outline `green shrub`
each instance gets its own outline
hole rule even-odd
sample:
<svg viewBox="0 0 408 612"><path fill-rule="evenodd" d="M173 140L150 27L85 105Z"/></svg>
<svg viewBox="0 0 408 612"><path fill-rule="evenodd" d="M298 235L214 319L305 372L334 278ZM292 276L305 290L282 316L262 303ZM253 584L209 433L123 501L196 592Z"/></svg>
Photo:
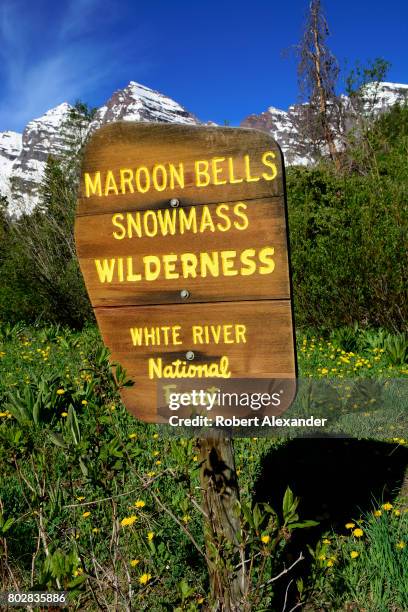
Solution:
<svg viewBox="0 0 408 612"><path fill-rule="evenodd" d="M408 125L408 108L397 108L382 119L370 136L372 155L370 160L363 156L363 145L350 154L360 161L362 156L365 161L366 173L345 171L337 173L329 165L312 168L291 168L287 174L287 184L291 254L296 318L298 325L329 328L350 325L357 321L364 326L383 327L396 331L405 329L408 312L408 261L407 257L408 201L408 166L405 161L408 142L406 130L396 133L395 125L400 121Z"/></svg>

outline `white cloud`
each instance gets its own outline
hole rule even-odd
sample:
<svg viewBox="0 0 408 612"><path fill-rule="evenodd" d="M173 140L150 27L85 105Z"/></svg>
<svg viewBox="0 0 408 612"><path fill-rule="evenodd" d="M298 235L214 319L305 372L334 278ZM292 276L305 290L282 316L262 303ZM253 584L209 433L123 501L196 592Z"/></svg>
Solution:
<svg viewBox="0 0 408 612"><path fill-rule="evenodd" d="M3 85L0 94L0 131L11 129L21 130L28 121L43 114L50 108L65 101L73 102L77 99L88 101L96 91L114 78L124 78L123 86L129 80L136 79L145 72L150 64L145 60L140 61L139 57L146 54L146 37L136 26L132 36L124 36L117 40L110 36L101 36L101 23L106 34L116 18L114 14L107 11L101 14L101 0L69 0L57 22L50 23L44 14L44 49L30 49L33 27L28 14L25 20L18 3L3 0L0 11L0 55L2 62L0 73ZM107 95L112 93L108 86Z"/></svg>

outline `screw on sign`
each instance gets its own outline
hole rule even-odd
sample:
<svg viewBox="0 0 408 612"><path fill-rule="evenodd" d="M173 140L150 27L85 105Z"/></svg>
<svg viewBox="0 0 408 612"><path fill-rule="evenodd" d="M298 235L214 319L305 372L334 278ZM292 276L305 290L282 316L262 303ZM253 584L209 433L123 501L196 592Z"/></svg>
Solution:
<svg viewBox="0 0 408 612"><path fill-rule="evenodd" d="M231 390L236 379L286 380L285 399L277 412L287 409L295 394L296 359L294 346L288 254L284 175L281 152L271 136L254 130L244 129L118 122L103 127L91 137L84 156L75 230L79 262L102 336L115 361L121 364L135 384L121 393L128 410L140 419L151 422L166 422L158 408L157 386L177 381L219 382Z"/></svg>
<svg viewBox="0 0 408 612"><path fill-rule="evenodd" d="M292 403L296 390L296 369L288 251L284 173L281 151L271 136L254 130L244 129L119 122L102 127L89 139L83 162L75 228L78 260L104 342L110 348L112 359L122 365L136 385L121 391L126 408L137 417L149 422L166 422L166 413L160 410L157 390L182 384L214 385L233 392L238 381L263 382L269 390L271 381L276 381L284 399L273 409L279 414ZM232 442L223 431L217 430L199 440L201 485L206 526L206 545L213 610L247 610L248 581L244 550L239 535L241 527L236 507L239 497ZM228 540L230 546L218 545Z"/></svg>

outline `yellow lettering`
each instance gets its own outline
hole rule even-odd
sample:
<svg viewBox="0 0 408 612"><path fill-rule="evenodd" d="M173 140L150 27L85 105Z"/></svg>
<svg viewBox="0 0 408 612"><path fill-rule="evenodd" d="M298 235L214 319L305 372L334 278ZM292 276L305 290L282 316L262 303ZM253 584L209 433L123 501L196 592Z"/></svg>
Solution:
<svg viewBox="0 0 408 612"><path fill-rule="evenodd" d="M103 259L102 262L98 259L94 259L99 279L101 283L106 283L104 282L112 283L113 275L115 267L115 262L116 262L115 258L109 259L111 260Z"/></svg>
<svg viewBox="0 0 408 612"><path fill-rule="evenodd" d="M153 237L157 235L158 227L157 217L156 216L155 211L149 210L144 213L143 220L144 231L147 236L149 237ZM149 218L151 221L151 228L149 228Z"/></svg>
<svg viewBox="0 0 408 612"><path fill-rule="evenodd" d="M270 156L273 160L276 156L274 152L270 151L263 153L262 159L262 163L271 169L271 174L263 173L262 174L263 178L266 180L272 180L276 178L277 174L277 168L276 164L272 161L267 161Z"/></svg>
<svg viewBox="0 0 408 612"><path fill-rule="evenodd" d="M137 169L135 178L137 190L141 193L146 193L150 188L150 175L148 169L144 166L142 166ZM142 173L144 176L144 185L142 185L141 181L141 177Z"/></svg>
<svg viewBox="0 0 408 612"><path fill-rule="evenodd" d="M153 358L149 358L148 363L148 373L149 379L154 379L155 377L160 378L162 378L162 360L163 359L159 358L157 360Z"/></svg>
<svg viewBox="0 0 408 612"><path fill-rule="evenodd" d="M124 219L124 215L120 213L117 213L112 216L112 223L113 225L121 230L121 233L115 232L113 232L113 236L114 238L119 240L123 239L126 235L126 228L119 222Z"/></svg>
<svg viewBox="0 0 408 612"><path fill-rule="evenodd" d="M142 346L143 337L142 328L130 328L130 330L133 346Z"/></svg>
<svg viewBox="0 0 408 612"><path fill-rule="evenodd" d="M161 233L165 237L168 233L171 235L176 235L176 213L177 213L176 209L166 209L164 210L158 210L157 215Z"/></svg>
<svg viewBox="0 0 408 612"><path fill-rule="evenodd" d="M202 213L200 227L199 231L202 233L208 228L213 232L215 231L215 227L213 222L209 208L205 205L202 209Z"/></svg>
<svg viewBox="0 0 408 612"><path fill-rule="evenodd" d="M193 325L192 328L192 332L193 344L203 344L203 338L202 340L203 334L203 330L202 326L198 325Z"/></svg>
<svg viewBox="0 0 408 612"><path fill-rule="evenodd" d="M209 185L210 181L210 175L208 171L209 165L208 161L204 160L195 161L195 167L196 187L205 187Z"/></svg>
<svg viewBox="0 0 408 612"><path fill-rule="evenodd" d="M175 165L171 163L169 164L170 176L170 188L173 189L175 188L175 182L177 181L179 187L183 189L185 184L184 173L184 166L182 162L178 166L178 171L175 166Z"/></svg>
<svg viewBox="0 0 408 612"><path fill-rule="evenodd" d="M224 276L234 276L238 274L238 271L233 269L234 265L234 260L236 256L236 251L230 250L232 251L221 251L222 270Z"/></svg>
<svg viewBox="0 0 408 612"><path fill-rule="evenodd" d="M250 158L248 154L244 156L245 172L245 180L248 182L255 182L260 180L260 177L255 177L251 176L250 163Z"/></svg>
<svg viewBox="0 0 408 612"><path fill-rule="evenodd" d="M209 271L213 277L219 277L219 255L217 251L209 253L205 252L200 253L200 265L201 277L207 277L207 271Z"/></svg>
<svg viewBox="0 0 408 612"><path fill-rule="evenodd" d="M166 189L167 185L167 172L165 167L161 164L156 164L153 168L152 176L153 184L156 190L160 192ZM159 183L158 176L159 171L161 174L161 180Z"/></svg>
<svg viewBox="0 0 408 612"><path fill-rule="evenodd" d="M86 197L89 198L91 194L95 195L102 196L101 179L101 174L99 170L98 172L94 173L94 178L93 181L89 173L84 173L85 189Z"/></svg>
<svg viewBox="0 0 408 612"><path fill-rule="evenodd" d="M274 254L274 248L270 247L264 247L259 253L259 259L261 263L266 265L259 267L259 274L265 275L273 272L275 268L275 263L272 257Z"/></svg>
<svg viewBox="0 0 408 612"><path fill-rule="evenodd" d="M134 193L133 180L133 172L131 169L125 168L127 169L120 169L120 179L121 193L124 194L126 193L126 187L128 187L130 193Z"/></svg>
<svg viewBox="0 0 408 612"><path fill-rule="evenodd" d="M139 238L142 237L142 231L141 224L140 211L133 214L128 212L126 216L127 218L127 232L128 238L133 238L133 230Z"/></svg>
<svg viewBox="0 0 408 612"><path fill-rule="evenodd" d="M233 344L235 341L233 337L232 336L233 329L233 325L229 324L223 326L224 336L224 343L227 344Z"/></svg>
<svg viewBox="0 0 408 612"><path fill-rule="evenodd" d="M142 276L138 273L134 274L133 271L133 259L131 256L127 257L127 281L130 282L135 282L140 281L142 280Z"/></svg>
<svg viewBox="0 0 408 612"><path fill-rule="evenodd" d="M118 195L118 190L113 172L110 169L107 173L105 181L105 185L104 194L106 196L110 195L111 190L116 195Z"/></svg>
<svg viewBox="0 0 408 612"><path fill-rule="evenodd" d="M242 324L237 324L235 325L236 335L236 342L238 343L243 342L241 343L246 343L246 326Z"/></svg>
<svg viewBox="0 0 408 612"><path fill-rule="evenodd" d="M245 213L241 212L241 209L247 210L247 204L243 202L240 202L235 205L233 209L235 216L242 219L242 224L241 224L236 221L234 221L234 227L239 230L244 230L248 228L249 222L247 215Z"/></svg>
<svg viewBox="0 0 408 612"><path fill-rule="evenodd" d="M119 282L123 282L124 280L124 273L123 262L123 258L121 257L117 259L118 263L118 278Z"/></svg>
<svg viewBox="0 0 408 612"><path fill-rule="evenodd" d="M192 253L184 253L180 256L182 268L182 274L183 278L187 278L190 276L195 279L197 275L196 269L197 267L197 256Z"/></svg>
<svg viewBox="0 0 408 612"><path fill-rule="evenodd" d="M228 183L226 182L228 181L219 179L218 176L222 173L223 169L222 167L219 167L219 164L225 161L225 157L220 157L218 158L214 158L211 160L212 168L213 180L213 184L218 185L222 185Z"/></svg>
<svg viewBox="0 0 408 612"><path fill-rule="evenodd" d="M163 255L162 257L164 268L164 275L166 279L175 279L179 278L179 274L176 270L175 267L178 257L176 254L170 254L168 255Z"/></svg>
<svg viewBox="0 0 408 612"><path fill-rule="evenodd" d="M161 266L159 257L153 255L143 256L143 262L145 266L145 279L148 281L153 281L158 278L160 274Z"/></svg>
<svg viewBox="0 0 408 612"><path fill-rule="evenodd" d="M235 178L234 171L234 165L233 158L229 156L228 160L229 176L229 182L232 184L236 184L241 183L243 182L243 178Z"/></svg>
<svg viewBox="0 0 408 612"><path fill-rule="evenodd" d="M179 218L180 234L184 234L185 230L190 230L197 234L197 224L196 211L196 207L192 206L187 214L183 208L179 208Z"/></svg>
<svg viewBox="0 0 408 612"><path fill-rule="evenodd" d="M223 232L228 231L231 227L231 221L228 215L224 213L223 214L223 210L229 211L229 205L227 204L219 204L216 208L216 213L218 217L222 219L225 223L225 225L222 225L222 223L217 223L217 228L218 230Z"/></svg>
<svg viewBox="0 0 408 612"><path fill-rule="evenodd" d="M241 268L240 273L241 275L246 276L253 275L256 271L256 263L252 259L256 253L255 249L250 248L243 251L240 256L240 260L244 267Z"/></svg>
<svg viewBox="0 0 408 612"><path fill-rule="evenodd" d="M180 334L181 326L179 325L177 325L172 327L172 340L174 345L179 345L183 344L182 340L180 338Z"/></svg>

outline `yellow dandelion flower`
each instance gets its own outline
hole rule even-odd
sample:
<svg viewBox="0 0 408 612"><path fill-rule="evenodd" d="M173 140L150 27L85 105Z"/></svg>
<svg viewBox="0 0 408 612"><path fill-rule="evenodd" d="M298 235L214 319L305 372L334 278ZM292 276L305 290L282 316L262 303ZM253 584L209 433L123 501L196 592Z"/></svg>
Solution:
<svg viewBox="0 0 408 612"><path fill-rule="evenodd" d="M133 524L137 519L138 518L134 515L131 516L123 518L121 522L121 526L128 526Z"/></svg>
<svg viewBox="0 0 408 612"><path fill-rule="evenodd" d="M150 478L154 477L156 473L157 472L151 471L149 472L147 472L147 476Z"/></svg>
<svg viewBox="0 0 408 612"><path fill-rule="evenodd" d="M197 599L197 604L202 604L204 601L204 597L199 597L201 598Z"/></svg>
<svg viewBox="0 0 408 612"><path fill-rule="evenodd" d="M134 506L138 508L142 508L146 505L145 501L141 500L137 500L134 504Z"/></svg>
<svg viewBox="0 0 408 612"><path fill-rule="evenodd" d="M159 451L154 451L153 454L154 457L158 456L160 454Z"/></svg>
<svg viewBox="0 0 408 612"><path fill-rule="evenodd" d="M324 560L326 559L326 555L322 554L320 555L319 555L318 559L323 561Z"/></svg>
<svg viewBox="0 0 408 612"><path fill-rule="evenodd" d="M358 538L362 537L364 534L363 530L361 528L357 528L352 531L353 535Z"/></svg>
<svg viewBox="0 0 408 612"><path fill-rule="evenodd" d="M385 511L388 511L392 509L393 507L393 505L391 503L387 502L383 504L382 507Z"/></svg>
<svg viewBox="0 0 408 612"><path fill-rule="evenodd" d="M268 544L270 540L270 536L268 535L263 535L261 538L262 543L267 544Z"/></svg>
<svg viewBox="0 0 408 612"><path fill-rule="evenodd" d="M62 412L61 414L61 418L62 417L66 418L68 415L68 413L66 412Z"/></svg>
<svg viewBox="0 0 408 612"><path fill-rule="evenodd" d="M353 529L355 527L355 523L351 522L348 523L346 523L345 526L347 529Z"/></svg>
<svg viewBox="0 0 408 612"><path fill-rule="evenodd" d="M401 549L405 548L406 545L404 541L399 541L396 545L397 548Z"/></svg>
<svg viewBox="0 0 408 612"><path fill-rule="evenodd" d="M83 518L85 518L89 517L91 513L90 511L87 511L82 514Z"/></svg>
<svg viewBox="0 0 408 612"><path fill-rule="evenodd" d="M61 388L62 389L59 389L55 392L59 395L61 395L65 393L65 390Z"/></svg>
<svg viewBox="0 0 408 612"><path fill-rule="evenodd" d="M154 439L158 439L159 438L159 434L157 433L156 432L153 436Z"/></svg>
<svg viewBox="0 0 408 612"><path fill-rule="evenodd" d="M85 500L85 497L84 496L79 496L75 498L79 501L81 501Z"/></svg>
<svg viewBox="0 0 408 612"><path fill-rule="evenodd" d="M350 556L353 560L354 559L358 557L360 553L357 551L353 550L354 551L351 551Z"/></svg>
<svg viewBox="0 0 408 612"><path fill-rule="evenodd" d="M129 439L133 439L137 437L137 434L136 433L132 433L128 435Z"/></svg>
<svg viewBox="0 0 408 612"><path fill-rule="evenodd" d="M99 528L93 528L92 531L94 533L98 533L99 532Z"/></svg>
<svg viewBox="0 0 408 612"><path fill-rule="evenodd" d="M184 523L188 523L191 519L191 516L187 514L183 516L182 519Z"/></svg>
<svg viewBox="0 0 408 612"><path fill-rule="evenodd" d="M331 541L328 539L326 538L322 540L323 544L331 544Z"/></svg>
<svg viewBox="0 0 408 612"><path fill-rule="evenodd" d="M400 510L396 509L393 511L393 514L396 516L400 516L401 514Z"/></svg>
<svg viewBox="0 0 408 612"><path fill-rule="evenodd" d="M153 533L155 532L150 531L149 533L148 531L147 537L148 541L152 541L153 539L155 534Z"/></svg>
<svg viewBox="0 0 408 612"><path fill-rule="evenodd" d="M327 567L332 567L334 563L334 561L330 559L330 560L327 561Z"/></svg>
<svg viewBox="0 0 408 612"><path fill-rule="evenodd" d="M377 510L373 512L374 516L378 517L382 515L382 511L381 510Z"/></svg>
<svg viewBox="0 0 408 612"><path fill-rule="evenodd" d="M87 399L86 401L85 399L81 401L82 406L83 405L87 405L88 404Z"/></svg>
<svg viewBox="0 0 408 612"><path fill-rule="evenodd" d="M130 565L133 567L136 567L140 562L140 560L138 559L133 559L130 561Z"/></svg>
<svg viewBox="0 0 408 612"><path fill-rule="evenodd" d="M161 463L161 460L157 460L155 463L157 464L155 465L161 465L162 461Z"/></svg>
<svg viewBox="0 0 408 612"><path fill-rule="evenodd" d="M152 577L151 574L145 573L139 577L139 583L143 585L145 585L150 581Z"/></svg>

